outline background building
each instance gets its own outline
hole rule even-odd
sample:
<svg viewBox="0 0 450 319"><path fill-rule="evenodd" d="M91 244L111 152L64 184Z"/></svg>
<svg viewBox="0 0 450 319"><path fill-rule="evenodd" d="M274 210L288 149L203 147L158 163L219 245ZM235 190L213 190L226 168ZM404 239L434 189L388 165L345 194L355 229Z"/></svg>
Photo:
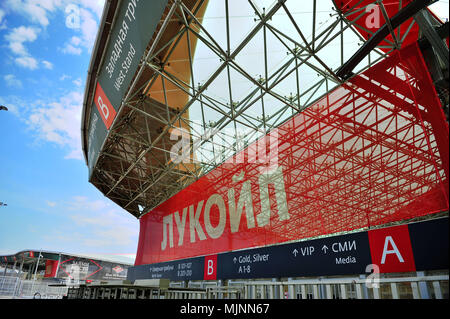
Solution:
<svg viewBox="0 0 450 319"><path fill-rule="evenodd" d="M58 252L25 250L12 255L4 256L0 256L1 263L1 267L0 271L3 276L15 276L26 280L31 279L43 280L53 278L53 279L77 281L96 280L124 280L127 276L127 271L131 264L109 260L105 260L84 256L62 253Z"/></svg>

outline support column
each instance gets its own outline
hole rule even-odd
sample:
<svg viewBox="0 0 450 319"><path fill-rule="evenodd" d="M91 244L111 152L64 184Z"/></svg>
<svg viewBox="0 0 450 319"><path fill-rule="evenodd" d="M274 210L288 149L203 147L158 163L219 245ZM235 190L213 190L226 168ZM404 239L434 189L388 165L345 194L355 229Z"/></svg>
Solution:
<svg viewBox="0 0 450 319"><path fill-rule="evenodd" d="M362 291L362 298L367 299L369 298L368 289L366 285L364 284L365 285L361 285ZM360 275L360 279L366 279L366 276L364 275Z"/></svg>
<svg viewBox="0 0 450 319"><path fill-rule="evenodd" d="M13 265L12 272L11 276L14 276L15 275L15 271L17 263L17 261L16 259Z"/></svg>
<svg viewBox="0 0 450 319"><path fill-rule="evenodd" d="M55 270L55 274L54 278L57 278L58 277L58 273L61 261L61 254L59 254L58 262L56 272Z"/></svg>
<svg viewBox="0 0 450 319"><path fill-rule="evenodd" d="M21 277L21 276L23 268L24 262L24 258L22 258L22 259L19 270L19 274L18 275L20 279Z"/></svg>
<svg viewBox="0 0 450 319"><path fill-rule="evenodd" d="M430 295L427 284L426 282L420 282L418 283L420 295L422 299L430 299ZM416 276L419 277L424 277L425 275L424 271L419 271L421 272L416 272Z"/></svg>

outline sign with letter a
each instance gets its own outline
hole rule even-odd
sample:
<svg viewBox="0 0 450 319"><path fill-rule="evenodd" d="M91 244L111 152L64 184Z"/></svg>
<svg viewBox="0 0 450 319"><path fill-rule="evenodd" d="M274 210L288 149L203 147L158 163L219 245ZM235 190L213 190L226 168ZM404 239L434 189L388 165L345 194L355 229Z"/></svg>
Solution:
<svg viewBox="0 0 450 319"><path fill-rule="evenodd" d="M415 266L412 248L411 247L408 225L404 225L402 226L392 227L369 231L368 234L372 259L372 263L378 265L381 273L398 272L404 272L415 271Z"/></svg>

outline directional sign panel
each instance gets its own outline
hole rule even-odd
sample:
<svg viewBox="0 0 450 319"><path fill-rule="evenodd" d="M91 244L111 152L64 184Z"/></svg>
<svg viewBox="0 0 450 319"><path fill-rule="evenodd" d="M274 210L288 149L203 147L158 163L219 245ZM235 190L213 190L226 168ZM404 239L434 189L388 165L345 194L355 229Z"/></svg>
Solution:
<svg viewBox="0 0 450 319"><path fill-rule="evenodd" d="M368 231L293 243L238 251L154 264L135 266L128 270L128 280L156 278L165 278L176 281L192 280L242 279L259 278L290 277L364 274L369 265L376 264L381 273L398 272L406 272L420 270L448 269L448 217L434 220L384 228Z"/></svg>
<svg viewBox="0 0 450 319"><path fill-rule="evenodd" d="M448 269L449 265L449 222L448 218L444 218L422 223L415 223L408 225L412 248L414 256L416 270Z"/></svg>
<svg viewBox="0 0 450 319"><path fill-rule="evenodd" d="M364 273L367 265L371 264L371 260L368 237L366 232L340 236L337 236L314 240L290 244L254 249L218 255L218 277L223 278L263 278L300 276L315 276L329 274L342 275Z"/></svg>
<svg viewBox="0 0 450 319"><path fill-rule="evenodd" d="M166 278L174 281L195 280L204 280L204 257L185 259L176 261L137 266L133 267L129 270L127 279L133 281L137 279L155 279Z"/></svg>

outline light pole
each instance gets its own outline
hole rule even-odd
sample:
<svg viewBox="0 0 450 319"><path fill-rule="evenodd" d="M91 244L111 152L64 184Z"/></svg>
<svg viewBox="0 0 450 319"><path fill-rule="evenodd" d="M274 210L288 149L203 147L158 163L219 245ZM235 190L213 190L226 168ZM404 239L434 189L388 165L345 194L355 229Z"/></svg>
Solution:
<svg viewBox="0 0 450 319"><path fill-rule="evenodd" d="M7 206L7 204L3 202L0 202L0 207L5 206Z"/></svg>
<svg viewBox="0 0 450 319"><path fill-rule="evenodd" d="M0 105L0 110L3 110L8 111L8 108L3 105Z"/></svg>
<svg viewBox="0 0 450 319"><path fill-rule="evenodd" d="M42 253L42 248L39 253L38 259L36 265L35 271L34 273L34 277L32 285L31 292L33 295L33 290L35 285L37 272L38 271L39 263L42 256L43 258Z"/></svg>

